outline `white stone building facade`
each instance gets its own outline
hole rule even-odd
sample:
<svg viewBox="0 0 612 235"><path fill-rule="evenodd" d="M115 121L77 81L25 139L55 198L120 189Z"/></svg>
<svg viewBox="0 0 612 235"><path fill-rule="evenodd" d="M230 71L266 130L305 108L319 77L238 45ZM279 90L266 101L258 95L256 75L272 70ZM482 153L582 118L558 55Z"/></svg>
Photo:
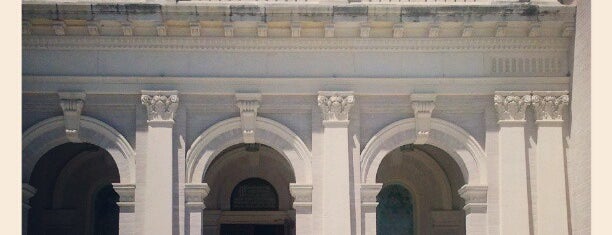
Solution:
<svg viewBox="0 0 612 235"><path fill-rule="evenodd" d="M585 123L589 122L588 90L574 90L591 82L583 67L576 67L575 58L587 59L584 43L574 39L589 23L576 28L576 14L588 16L589 0L567 5L554 0L520 0L292 1L73 1L29 0L23 2L23 103L22 136L23 234L298 234L362 234L506 234L590 234L590 204L589 168L581 167L590 161L590 140L583 139Z"/></svg>

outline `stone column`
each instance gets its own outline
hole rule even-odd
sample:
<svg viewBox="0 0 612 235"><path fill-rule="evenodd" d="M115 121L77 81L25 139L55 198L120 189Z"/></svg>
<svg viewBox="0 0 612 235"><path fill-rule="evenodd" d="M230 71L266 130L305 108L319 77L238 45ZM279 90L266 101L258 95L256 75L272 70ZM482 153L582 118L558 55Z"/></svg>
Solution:
<svg viewBox="0 0 612 235"><path fill-rule="evenodd" d="M290 186L290 192L294 199L293 206L296 214L295 223L296 235L300 235L313 234L314 232L312 226L312 189L313 189L312 185L302 185L291 183Z"/></svg>
<svg viewBox="0 0 612 235"><path fill-rule="evenodd" d="M144 206L148 209L144 216L144 229L143 234L172 234L173 228L173 205L172 201L173 175L173 135L174 115L178 107L179 99L176 91L142 91L141 102L147 107L148 121L146 161L146 176L145 201Z"/></svg>
<svg viewBox="0 0 612 235"><path fill-rule="evenodd" d="M35 188L30 185L26 183L22 183L22 233L23 235L27 235L28 221L29 209L31 208L30 203L30 199L34 196L37 191Z"/></svg>
<svg viewBox="0 0 612 235"><path fill-rule="evenodd" d="M383 184L379 183L372 184L361 184L361 199L362 233L364 235L377 235L377 213L376 215L378 203L377 200L377 196L382 188Z"/></svg>
<svg viewBox="0 0 612 235"><path fill-rule="evenodd" d="M354 97L351 92L319 92L318 100L318 104L321 109L323 117L323 152L322 156L323 168L323 178L325 179L323 183L323 235L351 235L350 206L349 143L348 129L349 121L349 112L351 107L354 103Z"/></svg>
<svg viewBox="0 0 612 235"><path fill-rule="evenodd" d="M529 205L528 194L527 168L525 138L525 112L526 108L531 102L531 97L530 92L524 92L496 92L494 98L494 104L498 113L499 137L499 190L500 231L501 235L530 234L529 216L528 205Z"/></svg>
<svg viewBox="0 0 612 235"><path fill-rule="evenodd" d="M119 196L119 201L116 203L119 207L119 235L132 235L136 233L135 224L135 190L136 186L133 184L129 184L113 183L112 185L114 190Z"/></svg>
<svg viewBox="0 0 612 235"><path fill-rule="evenodd" d="M536 166L537 172L536 183L537 187L536 194L537 205L536 212L537 218L536 235L552 234L565 235L569 234L567 198L566 195L566 180L564 150L562 130L563 130L563 121L562 116L564 107L568 104L569 98L566 91L559 92L533 92L532 101L536 116L537 134L537 155Z"/></svg>
<svg viewBox="0 0 612 235"><path fill-rule="evenodd" d="M488 190L487 186L479 186L465 185L458 190L460 195L465 201L465 205L463 208L465 212L466 234L469 235L487 235L487 190Z"/></svg>
<svg viewBox="0 0 612 235"><path fill-rule="evenodd" d="M204 200L207 196L210 191L210 189L207 183L189 183L185 185L185 195L186 211L187 215L185 223L185 235L198 235L202 234L202 214L205 207Z"/></svg>

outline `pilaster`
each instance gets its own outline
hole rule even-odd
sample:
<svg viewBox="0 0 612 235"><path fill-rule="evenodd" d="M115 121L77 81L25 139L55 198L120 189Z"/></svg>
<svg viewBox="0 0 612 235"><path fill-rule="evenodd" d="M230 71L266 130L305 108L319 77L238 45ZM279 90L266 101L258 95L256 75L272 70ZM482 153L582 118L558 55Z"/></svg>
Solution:
<svg viewBox="0 0 612 235"><path fill-rule="evenodd" d="M540 235L547 234L554 234L565 235L569 234L568 212L566 191L567 189L566 182L564 149L563 140L563 111L569 102L568 91L550 92L543 92L533 91L532 102L536 114L537 136L537 158L536 162L537 176L536 180L537 190L536 202L537 227L536 234Z"/></svg>
<svg viewBox="0 0 612 235"><path fill-rule="evenodd" d="M294 198L293 207L295 209L296 217L296 234L314 234L313 228L312 207L312 195L313 185L302 185L291 183L290 186L290 192L293 198Z"/></svg>
<svg viewBox="0 0 612 235"><path fill-rule="evenodd" d="M336 235L351 234L350 197L349 138L348 134L349 112L355 101L355 99L352 92L324 91L320 91L317 101L323 116L323 176L324 180L323 185L323 234L327 235L332 234Z"/></svg>
<svg viewBox="0 0 612 235"><path fill-rule="evenodd" d="M142 90L141 102L147 109L148 122L146 160L146 182L149 182L144 190L146 199L144 205L148 209L144 216L144 234L172 234L173 228L173 167L173 134L174 116L179 104L179 100L177 91L148 91Z"/></svg>
<svg viewBox="0 0 612 235"><path fill-rule="evenodd" d="M65 129L66 136L70 142L78 143L82 142L79 136L80 122L81 113L83 109L84 104L86 95L82 92L59 92L60 101L60 105L62 109L64 115L64 119Z"/></svg>
<svg viewBox="0 0 612 235"><path fill-rule="evenodd" d="M529 203L527 189L527 170L525 136L525 112L527 107L531 102L531 97L530 92L516 91L518 92L495 92L494 100L494 104L498 114L499 136L499 195L504 195L499 198L500 226L500 234L504 235L517 234L530 234L529 215L528 207Z"/></svg>
<svg viewBox="0 0 612 235"><path fill-rule="evenodd" d="M488 188L487 186L471 185L465 185L460 188L458 192L461 197L465 200L465 204L464 208L466 219L466 234L471 235L487 235L487 192Z"/></svg>
<svg viewBox="0 0 612 235"><path fill-rule="evenodd" d="M135 192L136 186L133 184L129 184L113 183L112 186L115 191L119 196L119 201L116 203L119 207L119 235L132 235L136 233L135 214Z"/></svg>
<svg viewBox="0 0 612 235"><path fill-rule="evenodd" d="M202 215L205 208L204 200L208 195L210 189L207 183L186 183L185 186L185 200L187 216L186 221L185 228L185 235L198 235L203 234L202 227Z"/></svg>
<svg viewBox="0 0 612 235"><path fill-rule="evenodd" d="M367 235L377 235L376 225L377 219L376 211L378 204L377 200L377 196L381 189L383 185L380 183L376 183L372 184L361 184L361 212L363 228L362 229L362 234Z"/></svg>

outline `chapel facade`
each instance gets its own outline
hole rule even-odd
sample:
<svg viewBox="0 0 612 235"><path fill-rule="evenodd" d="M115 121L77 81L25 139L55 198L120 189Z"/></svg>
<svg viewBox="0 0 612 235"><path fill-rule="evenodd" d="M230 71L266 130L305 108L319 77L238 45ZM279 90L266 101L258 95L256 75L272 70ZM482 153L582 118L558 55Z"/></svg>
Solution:
<svg viewBox="0 0 612 235"><path fill-rule="evenodd" d="M583 91L584 67L576 67L575 58L585 59L583 7L552 0L231 0L69 1L25 0L22 9L23 94L22 145L23 234L220 235L232 234L301 235L389 235L393 234L514 235L590 234L588 169L590 141L582 139L590 95Z"/></svg>

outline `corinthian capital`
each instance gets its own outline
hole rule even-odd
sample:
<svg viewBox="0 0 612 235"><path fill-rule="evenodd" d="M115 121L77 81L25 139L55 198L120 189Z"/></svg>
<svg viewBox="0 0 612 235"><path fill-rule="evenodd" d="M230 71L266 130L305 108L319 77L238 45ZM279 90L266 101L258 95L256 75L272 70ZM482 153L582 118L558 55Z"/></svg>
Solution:
<svg viewBox="0 0 612 235"><path fill-rule="evenodd" d="M165 123L174 124L174 116L179 104L178 91L142 91L141 101L143 105L145 105L147 109L148 119L149 123Z"/></svg>
<svg viewBox="0 0 612 235"><path fill-rule="evenodd" d="M536 121L562 121L563 110L569 102L569 96L567 95L568 91L550 92L541 92L533 91L532 102L536 115Z"/></svg>
<svg viewBox="0 0 612 235"><path fill-rule="evenodd" d="M498 113L499 122L510 121L525 121L525 112L527 107L531 102L531 98L530 92L518 91L520 92L495 92L494 100L494 104L496 109Z"/></svg>
<svg viewBox="0 0 612 235"><path fill-rule="evenodd" d="M348 123L349 119L349 112L355 101L355 99L352 92L330 92L324 91L320 92L317 100L322 112L324 123L329 122L343 122Z"/></svg>

